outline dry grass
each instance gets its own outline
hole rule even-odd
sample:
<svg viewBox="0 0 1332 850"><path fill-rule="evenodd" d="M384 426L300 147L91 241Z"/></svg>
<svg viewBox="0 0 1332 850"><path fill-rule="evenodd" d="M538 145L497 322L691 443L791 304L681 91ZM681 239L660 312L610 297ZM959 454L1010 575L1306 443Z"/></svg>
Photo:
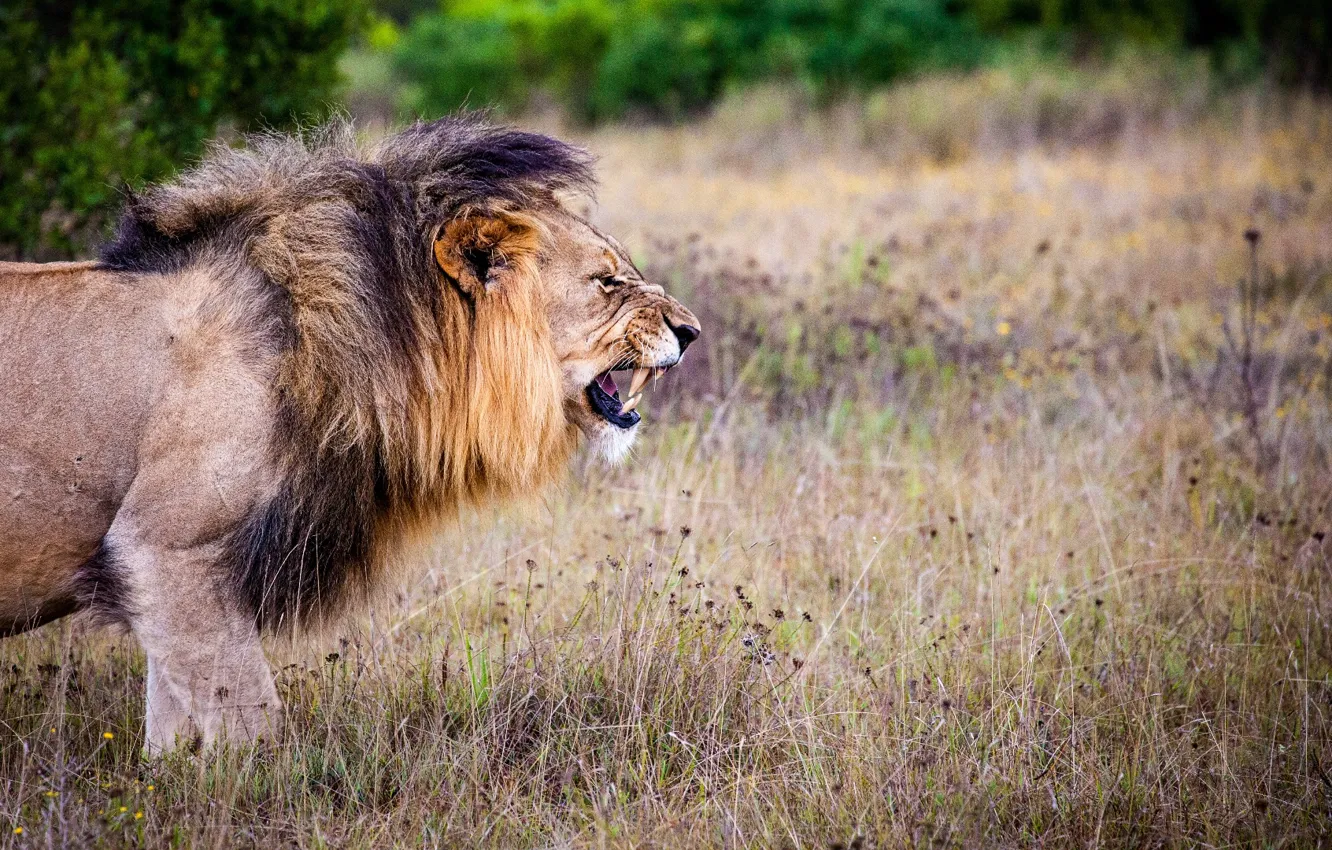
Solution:
<svg viewBox="0 0 1332 850"><path fill-rule="evenodd" d="M1332 812L1331 526L1332 106L1237 97L1199 110L1124 111L1091 138L1061 139L1015 96L1002 126L1031 128L1000 141L971 115L955 131L867 110L812 114L769 92L726 107L706 123L682 129L610 130L591 136L607 182L598 214L705 317L705 346L651 403L649 434L626 469L582 468L529 513L451 530L402 597L282 669L280 685L291 709L288 741L278 749L148 763L139 760L144 661L128 641L68 623L0 644L0 820L14 845L585 846L1031 846L1324 845ZM1259 228L1259 301L1247 387L1225 333L1241 334L1234 291L1248 268L1245 228ZM983 102L988 80L930 81L882 97L904 104ZM899 126L890 145L864 127Z"/></svg>

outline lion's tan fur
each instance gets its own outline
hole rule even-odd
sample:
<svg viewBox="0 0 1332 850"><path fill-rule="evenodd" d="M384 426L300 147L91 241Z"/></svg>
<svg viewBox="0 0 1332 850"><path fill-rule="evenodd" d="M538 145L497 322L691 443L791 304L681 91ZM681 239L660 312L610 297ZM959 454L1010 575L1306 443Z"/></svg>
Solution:
<svg viewBox="0 0 1332 850"><path fill-rule="evenodd" d="M563 469L582 431L624 448L633 437L591 411L587 388L597 375L627 363L669 367L684 352L677 328L698 325L691 313L640 277L620 246L561 206L556 193L589 184L585 156L554 140L464 118L421 125L364 150L343 124L310 138L264 137L241 149L220 148L176 182L135 196L101 263L43 266L0 264L0 516L0 633L28 628L82 607L129 626L148 656L148 744L161 749L180 736L251 738L269 728L280 706L259 642L260 632L322 621L383 579L409 538L462 508L535 493Z"/></svg>

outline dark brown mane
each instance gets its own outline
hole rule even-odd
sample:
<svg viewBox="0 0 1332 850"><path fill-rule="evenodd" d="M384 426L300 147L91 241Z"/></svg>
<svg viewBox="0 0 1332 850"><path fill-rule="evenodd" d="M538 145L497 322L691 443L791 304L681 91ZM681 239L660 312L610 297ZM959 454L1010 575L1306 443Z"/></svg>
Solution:
<svg viewBox="0 0 1332 850"><path fill-rule="evenodd" d="M262 625L282 629L330 614L351 590L368 586L387 540L443 511L534 487L567 457L571 439L559 405L557 368L536 309L534 261L514 266L523 273L498 297L475 303L445 284L432 258L431 244L446 223L481 210L534 219L562 192L591 189L590 157L583 151L543 135L494 126L473 115L414 125L374 146L362 146L344 121L298 136L262 135L235 149L220 146L177 180L131 197L113 241L100 253L103 267L128 273L167 274L191 267L257 270L268 296L256 300L271 342L280 352L277 381L278 429L270 452L281 477L277 490L226 541L230 576Z"/></svg>

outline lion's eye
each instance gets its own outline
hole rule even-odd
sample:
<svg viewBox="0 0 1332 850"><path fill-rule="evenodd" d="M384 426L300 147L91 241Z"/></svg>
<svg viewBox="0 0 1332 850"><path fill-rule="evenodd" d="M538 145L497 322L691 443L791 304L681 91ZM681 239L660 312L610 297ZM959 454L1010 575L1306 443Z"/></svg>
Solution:
<svg viewBox="0 0 1332 850"><path fill-rule="evenodd" d="M598 276L596 279L598 285L607 290L623 285L625 281L621 278L614 276Z"/></svg>

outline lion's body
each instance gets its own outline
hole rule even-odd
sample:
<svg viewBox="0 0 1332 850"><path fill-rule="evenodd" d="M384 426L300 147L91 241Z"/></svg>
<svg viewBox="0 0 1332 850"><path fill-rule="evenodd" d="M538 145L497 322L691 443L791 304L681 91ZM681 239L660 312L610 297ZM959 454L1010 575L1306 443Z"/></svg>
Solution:
<svg viewBox="0 0 1332 850"><path fill-rule="evenodd" d="M132 198L118 234L97 263L0 266L0 382L0 633L19 631L82 608L129 627L148 655L148 747L162 749L181 737L249 739L269 726L280 704L259 641L264 630L289 631L339 611L378 582L409 539L461 508L535 492L564 466L579 432L620 431L591 416L583 387L617 363L676 362L697 320L665 294L643 282L593 297L590 281L637 272L619 247L562 208L552 193L591 181L582 153L546 137L456 119L417 126L367 152L340 126L315 141L270 136L243 150L221 149L178 182Z"/></svg>
<svg viewBox="0 0 1332 850"><path fill-rule="evenodd" d="M155 392L162 386L165 367L163 319L155 286L127 286L122 277L89 263L33 265L0 263L0 372L5 389L0 395L0 491L3 495L5 532L0 538L0 632L20 631L78 607L78 569L92 558L133 481L145 426Z"/></svg>
<svg viewBox="0 0 1332 850"><path fill-rule="evenodd" d="M220 292L236 282L190 270L170 275L130 274L87 264L58 267L0 266L0 368L7 390L0 399L0 473L6 531L0 542L0 628L12 633L84 607L130 626L150 655L150 742L165 747L179 734L215 737L227 720L238 735L262 732L269 706L278 706L251 620L225 597L216 564L223 537L260 499L275 475L267 452L275 414L269 390L275 364L253 356L252 339L211 310ZM191 692L211 693L210 703L190 698ZM228 698L233 692L247 703L236 707Z"/></svg>

